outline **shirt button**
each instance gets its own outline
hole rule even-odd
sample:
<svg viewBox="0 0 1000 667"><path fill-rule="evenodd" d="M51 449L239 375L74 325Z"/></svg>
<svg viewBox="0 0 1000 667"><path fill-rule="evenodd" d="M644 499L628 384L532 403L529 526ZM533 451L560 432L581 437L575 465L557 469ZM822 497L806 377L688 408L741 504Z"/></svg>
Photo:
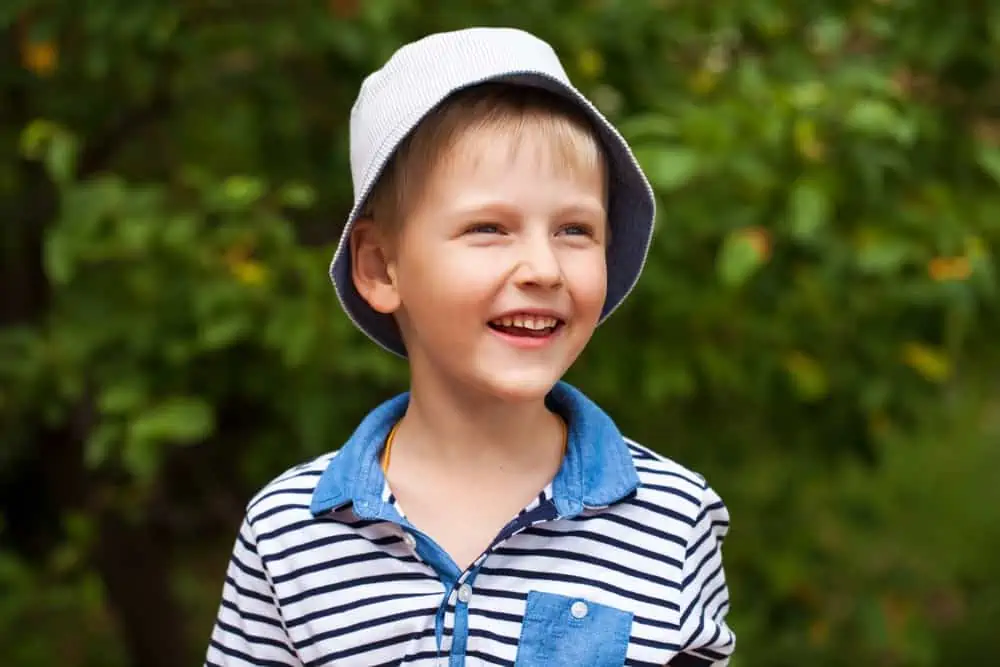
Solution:
<svg viewBox="0 0 1000 667"><path fill-rule="evenodd" d="M416 544L416 539L412 534L408 532L404 532L403 537L403 541L407 547L411 549L415 548Z"/></svg>
<svg viewBox="0 0 1000 667"><path fill-rule="evenodd" d="M463 584L458 591L458 600L463 603L468 603L472 596L472 591L471 587L467 584Z"/></svg>
<svg viewBox="0 0 1000 667"><path fill-rule="evenodd" d="M588 613L588 606L585 602L581 601L577 601L572 604L570 611L573 617L580 619L584 618Z"/></svg>

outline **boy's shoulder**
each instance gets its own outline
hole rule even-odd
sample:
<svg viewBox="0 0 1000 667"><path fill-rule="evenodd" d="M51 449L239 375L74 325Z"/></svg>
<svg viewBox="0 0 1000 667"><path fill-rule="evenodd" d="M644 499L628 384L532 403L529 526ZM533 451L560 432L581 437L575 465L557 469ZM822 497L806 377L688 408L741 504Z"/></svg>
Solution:
<svg viewBox="0 0 1000 667"><path fill-rule="evenodd" d="M625 436L624 441L630 451L639 481L638 497L643 500L660 504L682 511L692 522L699 522L709 516L718 527L725 528L729 518L728 510L723 500L703 475Z"/></svg>
<svg viewBox="0 0 1000 667"><path fill-rule="evenodd" d="M294 514L309 513L312 497L320 478L333 459L338 455L338 450L321 455L292 467L279 474L258 490L246 505L246 518L251 525L280 513L290 513Z"/></svg>
<svg viewBox="0 0 1000 667"><path fill-rule="evenodd" d="M678 486L687 487L693 490L703 490L708 487L708 483L704 476L688 468L674 460L624 435L623 440L630 452L641 481L651 481L655 478L668 478L674 481Z"/></svg>

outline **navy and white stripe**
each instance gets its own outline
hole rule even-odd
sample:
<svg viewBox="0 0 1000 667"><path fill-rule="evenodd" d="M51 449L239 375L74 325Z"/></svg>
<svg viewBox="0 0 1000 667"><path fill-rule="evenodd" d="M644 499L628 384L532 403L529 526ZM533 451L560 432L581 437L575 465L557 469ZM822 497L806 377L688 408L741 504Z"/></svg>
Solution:
<svg viewBox="0 0 1000 667"><path fill-rule="evenodd" d="M401 395L371 412L339 453L326 455L289 471L272 481L252 500L235 545L205 663L208 667L365 665L540 665L726 666L736 641L726 622L729 603L720 547L730 525L726 506L701 476L623 437L606 414L574 388L561 382L551 393L551 406L568 420L569 442L563 465L550 485L499 534L490 549L465 571L399 512L377 461L389 429L405 410L407 395Z"/></svg>

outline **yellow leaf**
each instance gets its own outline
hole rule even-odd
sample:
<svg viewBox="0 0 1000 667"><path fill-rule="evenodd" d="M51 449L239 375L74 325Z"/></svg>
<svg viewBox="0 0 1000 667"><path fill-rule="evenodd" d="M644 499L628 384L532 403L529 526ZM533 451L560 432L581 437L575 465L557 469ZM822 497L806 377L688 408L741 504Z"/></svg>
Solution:
<svg viewBox="0 0 1000 667"><path fill-rule="evenodd" d="M267 278L267 269L263 264L251 258L252 248L246 244L238 244L228 249L223 256L223 260L232 275L243 284L254 286L262 284Z"/></svg>
<svg viewBox="0 0 1000 667"><path fill-rule="evenodd" d="M741 229L739 233L754 249L762 262L766 262L771 257L772 242L772 238L768 229L758 226L752 226Z"/></svg>
<svg viewBox="0 0 1000 667"><path fill-rule="evenodd" d="M966 238L965 248L966 246L966 255L970 260L975 261L982 259L987 255L987 246L981 237L973 235L971 235Z"/></svg>
<svg viewBox="0 0 1000 667"><path fill-rule="evenodd" d="M578 66L583 76L587 78L594 79L600 77L604 70L604 60L602 54L594 49L585 49L578 55Z"/></svg>
<svg viewBox="0 0 1000 667"><path fill-rule="evenodd" d="M714 89L719 79L719 73L708 68L703 67L696 70L692 77L689 80L689 86L692 91L696 93L703 94L707 93Z"/></svg>
<svg viewBox="0 0 1000 667"><path fill-rule="evenodd" d="M961 281L967 279L971 274L971 265L967 257L959 256L957 257L937 257L932 259L928 264L928 273L932 279L939 282L952 281Z"/></svg>
<svg viewBox="0 0 1000 667"><path fill-rule="evenodd" d="M952 370L952 363L943 351L939 350L920 342L912 341L903 345L902 352L902 361L927 380L934 382L943 382L951 376Z"/></svg>
<svg viewBox="0 0 1000 667"><path fill-rule="evenodd" d="M233 274L238 280L244 284L252 286L260 285L266 281L267 277L267 270L261 263L250 260L244 260L231 263L231 270Z"/></svg>
<svg viewBox="0 0 1000 667"><path fill-rule="evenodd" d="M826 644L829 638L830 632L830 627L829 623L826 619L820 618L815 620L810 624L808 633L809 637L809 642L814 646L822 646Z"/></svg>
<svg viewBox="0 0 1000 667"><path fill-rule="evenodd" d="M814 162L819 162L823 160L826 154L826 147L819 135L818 129L816 125L811 119L801 118L795 121L793 132L794 138L794 143L799 153L808 160Z"/></svg>
<svg viewBox="0 0 1000 667"><path fill-rule="evenodd" d="M905 629L912 613L912 605L908 601L897 596L890 595L886 595L880 600L880 605L889 630L896 636Z"/></svg>
<svg viewBox="0 0 1000 667"><path fill-rule="evenodd" d="M22 64L25 68L39 76L49 76L57 69L59 54L56 45L51 41L27 41L22 44L21 55Z"/></svg>

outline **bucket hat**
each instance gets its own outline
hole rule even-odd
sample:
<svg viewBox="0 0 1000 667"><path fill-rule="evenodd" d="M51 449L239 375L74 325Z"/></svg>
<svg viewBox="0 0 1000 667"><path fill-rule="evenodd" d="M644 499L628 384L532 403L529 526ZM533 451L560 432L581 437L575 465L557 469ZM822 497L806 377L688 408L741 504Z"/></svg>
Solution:
<svg viewBox="0 0 1000 667"><path fill-rule="evenodd" d="M654 228L655 200L649 183L626 141L596 107L572 85L555 51L548 43L525 31L511 28L479 27L429 35L398 49L381 68L368 76L362 84L350 115L350 155L354 202L331 263L330 274L343 309L356 326L381 347L404 358L407 354L395 319L372 309L357 291L352 278L350 236L355 223L363 211L372 188L400 144L431 111L456 92L475 85L494 82L539 87L577 104L591 121L608 158L608 216L612 235L607 250L607 295L598 323L605 321L634 288L645 263Z"/></svg>

